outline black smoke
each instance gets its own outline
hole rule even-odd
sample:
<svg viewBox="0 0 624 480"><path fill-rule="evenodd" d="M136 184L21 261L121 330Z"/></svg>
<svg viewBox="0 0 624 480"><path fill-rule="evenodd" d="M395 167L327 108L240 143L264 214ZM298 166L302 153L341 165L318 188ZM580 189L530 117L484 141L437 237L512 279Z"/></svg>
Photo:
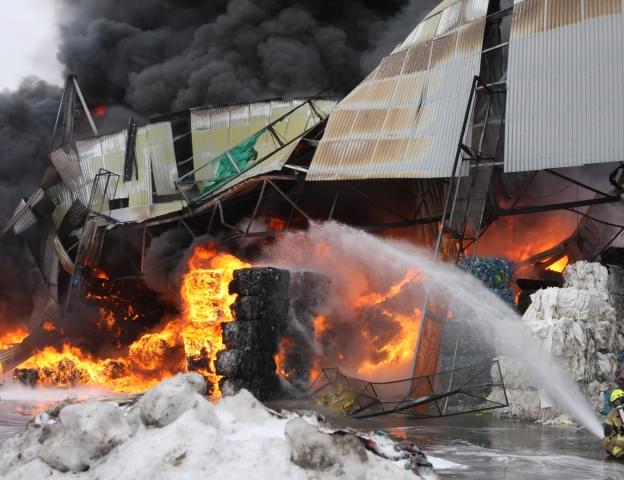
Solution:
<svg viewBox="0 0 624 480"><path fill-rule="evenodd" d="M11 92L6 90L0 92L0 219L5 220L11 215L21 197L30 195L37 187L48 164L47 154L61 92L59 88L48 84L36 78L26 78L21 84L17 91Z"/></svg>
<svg viewBox="0 0 624 480"><path fill-rule="evenodd" d="M142 114L164 113L193 106L223 104L283 96L310 95L323 91L340 96L349 91L379 59L413 28L434 0L393 0L389 1L337 0L233 0L187 1L155 0L136 2L122 2L118 0L63 0L65 12L59 58L67 73L76 73L87 97L94 101L125 105Z"/></svg>
<svg viewBox="0 0 624 480"><path fill-rule="evenodd" d="M116 0L57 0L61 6L61 40L57 54L66 74L76 73L87 100L93 106L104 102L111 107L108 117L98 120L105 131L125 128L129 113L141 117L195 106L223 104L283 96L309 95L321 92L342 96L363 78L379 59L415 26L434 0L206 0L144 0L140 2ZM36 192L48 162L48 149L62 89L35 78L26 78L16 91L0 91L0 225L8 221L20 198ZM6 282L0 281L0 303L26 305L24 289L9 272L20 272L14 264L13 249L0 245L0 262ZM166 269L155 270L150 277L162 279ZM165 282L156 286L167 291Z"/></svg>

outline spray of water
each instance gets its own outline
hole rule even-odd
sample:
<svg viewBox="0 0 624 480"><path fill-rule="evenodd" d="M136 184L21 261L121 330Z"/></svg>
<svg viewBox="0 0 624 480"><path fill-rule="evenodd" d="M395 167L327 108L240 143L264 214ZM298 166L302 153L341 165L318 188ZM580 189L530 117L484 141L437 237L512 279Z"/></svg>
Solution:
<svg viewBox="0 0 624 480"><path fill-rule="evenodd" d="M475 278L450 265L435 261L431 253L406 243L382 239L337 223L317 224L304 234L293 234L282 237L268 254L267 261L287 267L313 269L327 275L335 282L347 284L351 283L349 264L365 265L374 275L400 278L408 268L416 268L425 274L428 289L442 295L454 306L459 306L470 325L492 340L503 346L506 352L516 357L527 375L539 389L597 437L602 438L602 427L584 395L568 374L555 364L549 354L540 348L516 312ZM316 251L321 251L323 255L312 255Z"/></svg>

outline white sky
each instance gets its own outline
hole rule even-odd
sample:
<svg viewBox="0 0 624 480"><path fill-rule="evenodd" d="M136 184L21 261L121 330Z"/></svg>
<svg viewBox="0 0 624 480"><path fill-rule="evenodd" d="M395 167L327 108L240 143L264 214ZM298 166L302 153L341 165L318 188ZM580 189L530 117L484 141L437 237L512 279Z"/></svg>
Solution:
<svg viewBox="0 0 624 480"><path fill-rule="evenodd" d="M0 21L0 90L7 88L14 90L19 84L22 78L29 75L35 75L49 82L58 84L62 83L61 67L56 59L58 36L55 7L56 2L52 0L0 0L0 6L2 13Z"/></svg>

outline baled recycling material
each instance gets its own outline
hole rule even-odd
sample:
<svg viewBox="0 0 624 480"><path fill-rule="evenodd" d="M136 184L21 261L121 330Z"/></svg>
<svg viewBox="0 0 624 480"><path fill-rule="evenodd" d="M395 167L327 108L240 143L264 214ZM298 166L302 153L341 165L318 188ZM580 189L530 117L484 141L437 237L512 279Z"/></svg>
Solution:
<svg viewBox="0 0 624 480"><path fill-rule="evenodd" d="M461 269L470 273L484 283L489 289L496 290L509 289L512 280L513 272L513 263L502 258L492 257L464 257L458 262L457 266Z"/></svg>

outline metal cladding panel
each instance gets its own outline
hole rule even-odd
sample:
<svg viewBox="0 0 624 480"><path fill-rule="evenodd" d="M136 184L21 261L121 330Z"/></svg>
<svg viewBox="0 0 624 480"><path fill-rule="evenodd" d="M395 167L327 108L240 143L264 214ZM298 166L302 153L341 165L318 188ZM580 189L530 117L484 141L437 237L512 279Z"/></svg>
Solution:
<svg viewBox="0 0 624 480"><path fill-rule="evenodd" d="M624 66L622 51L624 44L624 19L621 0L525 0L515 6L509 50L509 64L505 146L505 172L517 172L621 161L624 157L624 92L622 85Z"/></svg>
<svg viewBox="0 0 624 480"><path fill-rule="evenodd" d="M32 226L36 224L37 220L32 211L27 205L23 198L19 203L12 220L13 222L13 230L16 235L18 235L22 233Z"/></svg>
<svg viewBox="0 0 624 480"><path fill-rule="evenodd" d="M122 178L124 171L124 164L126 145L126 131L118 133L76 142L76 146L83 174L83 184L89 188L91 188L93 180L100 171L101 168L117 174ZM127 184L120 180L108 188L110 188L117 191L106 192L108 198L117 198L128 198L128 193ZM103 186L100 195L104 195Z"/></svg>
<svg viewBox="0 0 624 480"><path fill-rule="evenodd" d="M487 2L480 0L470 0L462 2L450 2L435 14L442 17L435 28L447 34L431 38L414 34L399 49L384 59L374 73L348 95L337 107L329 119L326 129L309 169L307 180L316 181L359 179L422 178L447 177L451 175L473 78L479 72L487 6ZM478 14L482 16L475 21L461 23L460 18L470 18Z"/></svg>
<svg viewBox="0 0 624 480"><path fill-rule="evenodd" d="M147 141L151 162L151 167L156 191L157 195L171 195L176 193L175 182L178 177L178 172L173 142L173 138L171 126L170 122L161 122L146 126L147 136Z"/></svg>
<svg viewBox="0 0 624 480"><path fill-rule="evenodd" d="M289 99L258 102L244 105L193 110L191 112L191 122L194 168L199 169L195 173L195 179L199 181L208 181L214 178L217 164L208 165L216 158L302 104L307 100L301 99ZM298 110L273 126L274 130L280 135L284 143L288 143L310 128L318 121L309 106ZM255 146L259 159L271 154L278 146L271 135L267 133L260 136ZM313 101L319 112L328 113L335 107L335 102L328 100Z"/></svg>
<svg viewBox="0 0 624 480"><path fill-rule="evenodd" d="M50 160L58 172L64 184L72 191L78 190L81 187L83 178L82 172L77 153L73 147L73 146L66 144L50 153Z"/></svg>
<svg viewBox="0 0 624 480"><path fill-rule="evenodd" d="M147 136L147 127L140 127L137 131L135 146L135 154L138 179L136 174L132 176L132 180L128 182L123 182L123 174L119 183L123 183L128 194L129 203L129 207L140 207L152 204L152 171L150 153Z"/></svg>

